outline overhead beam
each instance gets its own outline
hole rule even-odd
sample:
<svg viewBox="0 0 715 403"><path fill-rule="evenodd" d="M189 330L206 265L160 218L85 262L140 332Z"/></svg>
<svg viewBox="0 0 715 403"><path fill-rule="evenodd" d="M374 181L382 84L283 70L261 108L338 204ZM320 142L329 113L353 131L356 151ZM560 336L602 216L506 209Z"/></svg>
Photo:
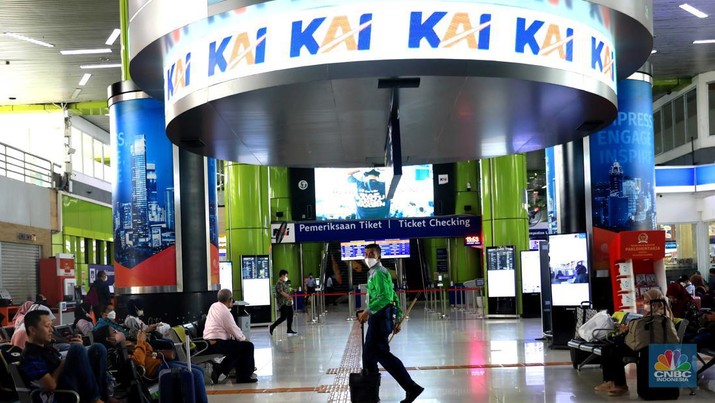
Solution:
<svg viewBox="0 0 715 403"><path fill-rule="evenodd" d="M72 103L65 104L66 109L73 115L92 116L107 115L109 112L106 99L102 101L92 101ZM0 106L0 113L28 113L51 112L63 112L62 104L22 104L20 105L8 105Z"/></svg>

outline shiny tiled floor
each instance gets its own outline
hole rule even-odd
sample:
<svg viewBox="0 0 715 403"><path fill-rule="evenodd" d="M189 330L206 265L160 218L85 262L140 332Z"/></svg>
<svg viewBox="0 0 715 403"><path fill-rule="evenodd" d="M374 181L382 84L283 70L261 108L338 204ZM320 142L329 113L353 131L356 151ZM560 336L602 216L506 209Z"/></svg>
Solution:
<svg viewBox="0 0 715 403"><path fill-rule="evenodd" d="M571 367L568 350L550 350L541 340L541 325L539 319L486 320L454 309L448 319L441 319L418 304L391 345L393 353L401 358L415 380L426 389L417 402L580 402L625 401L630 397L613 398L594 392L592 387L601 381L601 369L596 366L589 366L579 373ZM208 387L209 402L349 402L345 379L350 368L355 366L356 349L359 345L359 334L353 321L347 321L347 309L343 305L336 311L328 312L321 323L306 323L304 314L297 313L295 329L301 334L287 338L284 324L270 337L266 327L251 329L251 340L255 343L258 383L249 385L228 383ZM388 374L383 372L380 394L381 402L398 402L404 398L404 392ZM687 390L682 390L680 400L714 400L715 393L699 388L695 396L689 396ZM635 390L635 367L628 368L628 379L631 391L630 400L638 400ZM707 372L701 384L715 384L715 368Z"/></svg>

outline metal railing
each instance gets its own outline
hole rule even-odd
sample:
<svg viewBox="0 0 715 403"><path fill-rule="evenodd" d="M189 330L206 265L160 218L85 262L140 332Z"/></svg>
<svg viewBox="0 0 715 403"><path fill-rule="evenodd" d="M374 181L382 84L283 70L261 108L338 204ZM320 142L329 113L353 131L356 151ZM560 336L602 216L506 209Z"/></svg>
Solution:
<svg viewBox="0 0 715 403"><path fill-rule="evenodd" d="M53 181L53 173L61 173L62 168L59 164L55 164L46 159L23 151L19 149L0 142L0 175L27 183L49 188L54 186Z"/></svg>

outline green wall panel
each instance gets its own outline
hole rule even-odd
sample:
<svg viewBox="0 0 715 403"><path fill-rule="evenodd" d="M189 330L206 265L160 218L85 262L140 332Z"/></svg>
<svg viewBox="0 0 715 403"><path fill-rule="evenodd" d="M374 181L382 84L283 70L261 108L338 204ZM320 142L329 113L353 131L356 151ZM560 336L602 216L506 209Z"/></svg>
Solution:
<svg viewBox="0 0 715 403"><path fill-rule="evenodd" d="M268 228L270 218L268 196L268 167L239 164L226 164L226 198L227 228Z"/></svg>

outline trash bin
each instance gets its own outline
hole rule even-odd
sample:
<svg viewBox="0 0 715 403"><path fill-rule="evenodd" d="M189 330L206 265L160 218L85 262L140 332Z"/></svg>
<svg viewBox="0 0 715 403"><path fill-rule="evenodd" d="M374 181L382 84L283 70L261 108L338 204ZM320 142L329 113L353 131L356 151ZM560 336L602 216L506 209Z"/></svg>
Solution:
<svg viewBox="0 0 715 403"><path fill-rule="evenodd" d="M248 340L250 340L250 335L251 321L250 314L246 311L245 307L248 303L241 301L237 301L232 304L236 307L235 316L235 320L237 325L241 330Z"/></svg>

